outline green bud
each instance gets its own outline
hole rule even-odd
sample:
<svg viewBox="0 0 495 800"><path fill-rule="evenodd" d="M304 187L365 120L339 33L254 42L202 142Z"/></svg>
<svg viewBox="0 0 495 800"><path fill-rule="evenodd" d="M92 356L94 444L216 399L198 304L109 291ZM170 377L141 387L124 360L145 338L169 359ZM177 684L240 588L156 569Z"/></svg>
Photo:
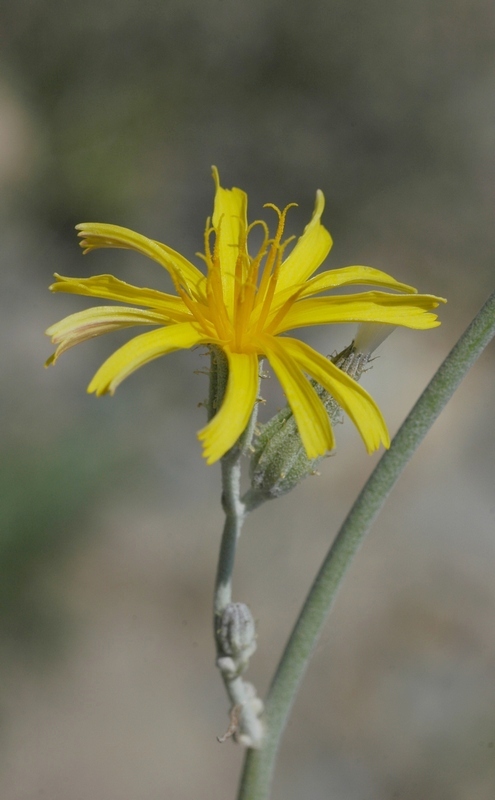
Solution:
<svg viewBox="0 0 495 800"><path fill-rule="evenodd" d="M251 462L251 489L249 493L249 502L256 505L256 498L265 500L278 497L288 492L308 475L315 474L317 465L322 458L312 459L308 458L300 437L295 419L289 406L286 406L265 425L261 426L253 450ZM370 353L357 353L353 343L329 360L358 381L370 358ZM332 396L315 381L310 381L323 403L333 425L342 421L343 417L341 408Z"/></svg>

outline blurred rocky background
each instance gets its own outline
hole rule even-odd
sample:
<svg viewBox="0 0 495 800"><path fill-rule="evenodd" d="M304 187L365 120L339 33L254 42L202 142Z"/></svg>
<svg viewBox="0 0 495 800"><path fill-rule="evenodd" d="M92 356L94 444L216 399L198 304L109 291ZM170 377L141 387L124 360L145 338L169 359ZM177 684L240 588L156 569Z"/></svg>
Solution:
<svg viewBox="0 0 495 800"><path fill-rule="evenodd" d="M423 290L448 297L440 330L394 333L364 378L394 431L494 285L495 87L494 5L488 0L420 0L409 2L338 0L170 0L142 2L135 0L15 0L0 9L1 411L0 522L0 794L3 800L225 800L234 798L243 751L215 740L228 726L227 703L214 665L210 605L221 526L218 467L204 466L195 434L204 421L205 359L196 353L177 354L149 365L127 381L113 398L95 399L84 392L93 372L124 337L104 337L70 352L50 371L41 366L51 351L45 327L90 303L46 291L54 271L78 276L109 272L138 284L169 288L158 265L122 251L100 251L82 260L72 227L79 221L94 220L124 224L169 244L191 258L202 246L202 232L214 194L209 165L217 163L225 186L239 185L249 192L251 218L260 217L263 202L300 203L289 215L289 233L299 233L310 216L316 187L327 195L324 221L336 241L327 265L372 264ZM495 636L494 347L477 363L404 474L348 575L294 709L278 764L273 800L492 800L495 794ZM374 464L348 421L337 430L338 455L290 495L259 510L247 523L238 556L234 596L250 604L259 626L259 648L249 673L261 691L265 690L295 615L335 532ZM308 339L328 354L351 341L352 329L308 331ZM283 401L279 391L267 381L268 412Z"/></svg>

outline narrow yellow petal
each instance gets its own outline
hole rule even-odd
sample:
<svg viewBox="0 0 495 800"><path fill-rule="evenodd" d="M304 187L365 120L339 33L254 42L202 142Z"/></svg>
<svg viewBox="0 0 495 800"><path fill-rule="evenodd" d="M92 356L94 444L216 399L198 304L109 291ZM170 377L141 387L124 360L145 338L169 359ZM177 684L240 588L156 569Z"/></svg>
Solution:
<svg viewBox="0 0 495 800"><path fill-rule="evenodd" d="M390 445L390 439L386 425L378 406L372 398L357 382L327 359L303 342L289 337L278 340L283 343L288 355L294 359L302 369L312 377L331 394L344 411L348 414L356 426L362 438L369 453L379 448L382 442L387 449Z"/></svg>
<svg viewBox="0 0 495 800"><path fill-rule="evenodd" d="M46 330L46 334L50 336L53 344L58 344L57 350L48 360L47 365L54 363L62 353L74 346L87 340L113 331L139 325L164 325L165 320L161 314L134 308L100 306L102 307L91 308L68 316L59 322L51 326Z"/></svg>
<svg viewBox="0 0 495 800"><path fill-rule="evenodd" d="M164 312L167 316L176 321L185 321L191 318L191 314L180 297L161 292L157 290L134 286L118 279L111 275L99 275L87 278L70 278L55 273L56 282L49 287L51 291L55 293L60 292L113 300L120 302L132 303Z"/></svg>
<svg viewBox="0 0 495 800"><path fill-rule="evenodd" d="M415 288L397 281L391 276L380 270L365 266L351 266L343 268L326 271L316 276L307 282L303 290L298 296L301 298L317 294L323 291L345 285L359 284L364 285L375 285L406 293L417 293Z"/></svg>
<svg viewBox="0 0 495 800"><path fill-rule="evenodd" d="M270 311L275 312L291 299L297 300L315 295L327 290L336 288L345 285L359 284L366 285L377 285L392 289L399 292L414 293L418 292L415 288L397 281L388 274L373 268L362 266L354 266L326 271L303 283L291 286L281 291L277 290Z"/></svg>
<svg viewBox="0 0 495 800"><path fill-rule="evenodd" d="M189 323L179 323L165 328L139 335L120 348L107 359L96 373L88 387L88 392L95 392L98 396L107 393L113 394L118 385L135 370L154 359L180 349L188 349L200 343L205 341L204 334L200 333Z"/></svg>
<svg viewBox="0 0 495 800"><path fill-rule="evenodd" d="M277 339L270 336L259 336L259 342L284 391L295 418L300 436L309 459L323 455L334 448L335 442L328 415L316 392L302 372L298 363L286 346L287 339L283 338Z"/></svg>
<svg viewBox="0 0 495 800"><path fill-rule="evenodd" d="M446 300L430 295L399 295L377 292L366 292L350 295L306 299L296 302L270 333L277 334L297 328L325 324L352 322L377 322L419 329L428 329L440 325L436 315L428 312Z"/></svg>
<svg viewBox="0 0 495 800"><path fill-rule="evenodd" d="M326 258L332 246L332 239L329 233L323 226L320 221L325 202L323 193L318 189L316 196L316 202L312 218L290 254L281 265L277 286L277 291L282 291L287 288L302 283L310 277Z"/></svg>
<svg viewBox="0 0 495 800"><path fill-rule="evenodd" d="M162 266L173 276L178 273L189 288L200 291L205 281L205 276L183 256L165 245L124 227L103 223L81 223L76 226L85 253L94 249L103 248L113 248L130 249L147 256L156 261Z"/></svg>
<svg viewBox="0 0 495 800"><path fill-rule="evenodd" d="M213 175L216 187L212 222L219 235L219 256L225 302L228 309L232 309L233 305L235 282L235 269L239 253L239 249L244 238L247 227L247 194L239 188L226 189L221 187L217 168L213 166Z"/></svg>
<svg viewBox="0 0 495 800"><path fill-rule="evenodd" d="M203 442L203 452L208 464L213 463L223 456L237 441L246 428L257 399L258 385L258 356L254 354L232 353L228 351L224 351L229 363L229 372L228 383L224 400L220 409L210 422L198 433L198 438Z"/></svg>

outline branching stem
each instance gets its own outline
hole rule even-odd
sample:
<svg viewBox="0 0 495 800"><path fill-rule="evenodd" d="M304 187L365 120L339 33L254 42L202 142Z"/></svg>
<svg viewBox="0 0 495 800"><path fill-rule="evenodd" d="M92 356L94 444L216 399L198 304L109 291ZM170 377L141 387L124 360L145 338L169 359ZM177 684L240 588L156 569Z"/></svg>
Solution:
<svg viewBox="0 0 495 800"><path fill-rule="evenodd" d="M215 584L214 603L214 633L217 651L217 665L221 673L225 687L231 702L231 728L236 739L249 747L256 748L260 746L263 738L263 726L260 720L260 714L263 707L252 685L242 679L242 673L247 666L247 661L233 659L231 654L224 651L225 644L222 639L222 618L227 608L232 602L232 578L237 544L246 514L246 508L240 496L241 458L243 450L249 443L243 435L242 441L235 445L221 460L222 480L222 504L225 514L225 520L221 543ZM220 406L224 395L228 378L228 367L222 352L218 350L213 350L211 371L209 408L212 416ZM254 427L254 417L248 426L246 436L251 437Z"/></svg>

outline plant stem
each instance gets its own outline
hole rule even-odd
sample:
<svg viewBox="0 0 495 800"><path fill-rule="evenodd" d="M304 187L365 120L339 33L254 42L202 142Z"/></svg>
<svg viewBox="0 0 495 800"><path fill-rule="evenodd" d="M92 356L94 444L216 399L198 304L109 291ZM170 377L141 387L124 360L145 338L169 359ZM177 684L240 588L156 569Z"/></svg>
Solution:
<svg viewBox="0 0 495 800"><path fill-rule="evenodd" d="M268 693L264 718L265 736L262 750L248 750L237 800L268 800L276 755L287 720L299 686L320 633L344 575L359 547L404 468L439 414L450 398L469 369L495 334L495 296L494 292L449 354L419 399L396 435L389 450L384 454L358 497L330 549L314 582L291 634Z"/></svg>
<svg viewBox="0 0 495 800"><path fill-rule="evenodd" d="M264 728L260 720L260 714L263 706L253 687L242 678L242 672L246 669L248 661L241 658L233 659L232 654L224 651L225 644L222 638L222 623L225 611L232 603L232 580L237 544L247 512L246 507L240 496L241 468L241 458L244 448L248 446L253 433L257 410L255 406L249 424L238 442L221 459L222 483L222 504L225 514L225 520L221 543L215 584L214 601L214 632L217 654L217 665L221 673L224 684L231 703L231 722L228 733L220 741L232 734L239 741L250 747L259 747L263 737ZM227 360L221 350L212 347L211 368L210 373L209 420L220 407L225 393L228 379L228 365Z"/></svg>
<svg viewBox="0 0 495 800"><path fill-rule="evenodd" d="M231 458L228 453L221 461L222 477L222 504L225 514L225 520L216 574L214 608L216 618L223 613L226 607L232 600L232 576L234 565L237 541L240 535L245 516L245 508L240 499L240 477L241 473L240 458L240 451Z"/></svg>
<svg viewBox="0 0 495 800"><path fill-rule="evenodd" d="M240 449L233 453L227 454L222 460L222 502L226 517L223 531L216 577L214 601L214 633L217 651L217 665L221 673L227 693L231 702L231 724L228 735L232 735L249 747L259 747L263 738L264 728L260 720L261 703L256 696L253 687L244 681L241 674L247 664L239 668L235 661L222 650L222 617L227 608L232 602L232 577L237 543L246 514L244 505L240 499Z"/></svg>

